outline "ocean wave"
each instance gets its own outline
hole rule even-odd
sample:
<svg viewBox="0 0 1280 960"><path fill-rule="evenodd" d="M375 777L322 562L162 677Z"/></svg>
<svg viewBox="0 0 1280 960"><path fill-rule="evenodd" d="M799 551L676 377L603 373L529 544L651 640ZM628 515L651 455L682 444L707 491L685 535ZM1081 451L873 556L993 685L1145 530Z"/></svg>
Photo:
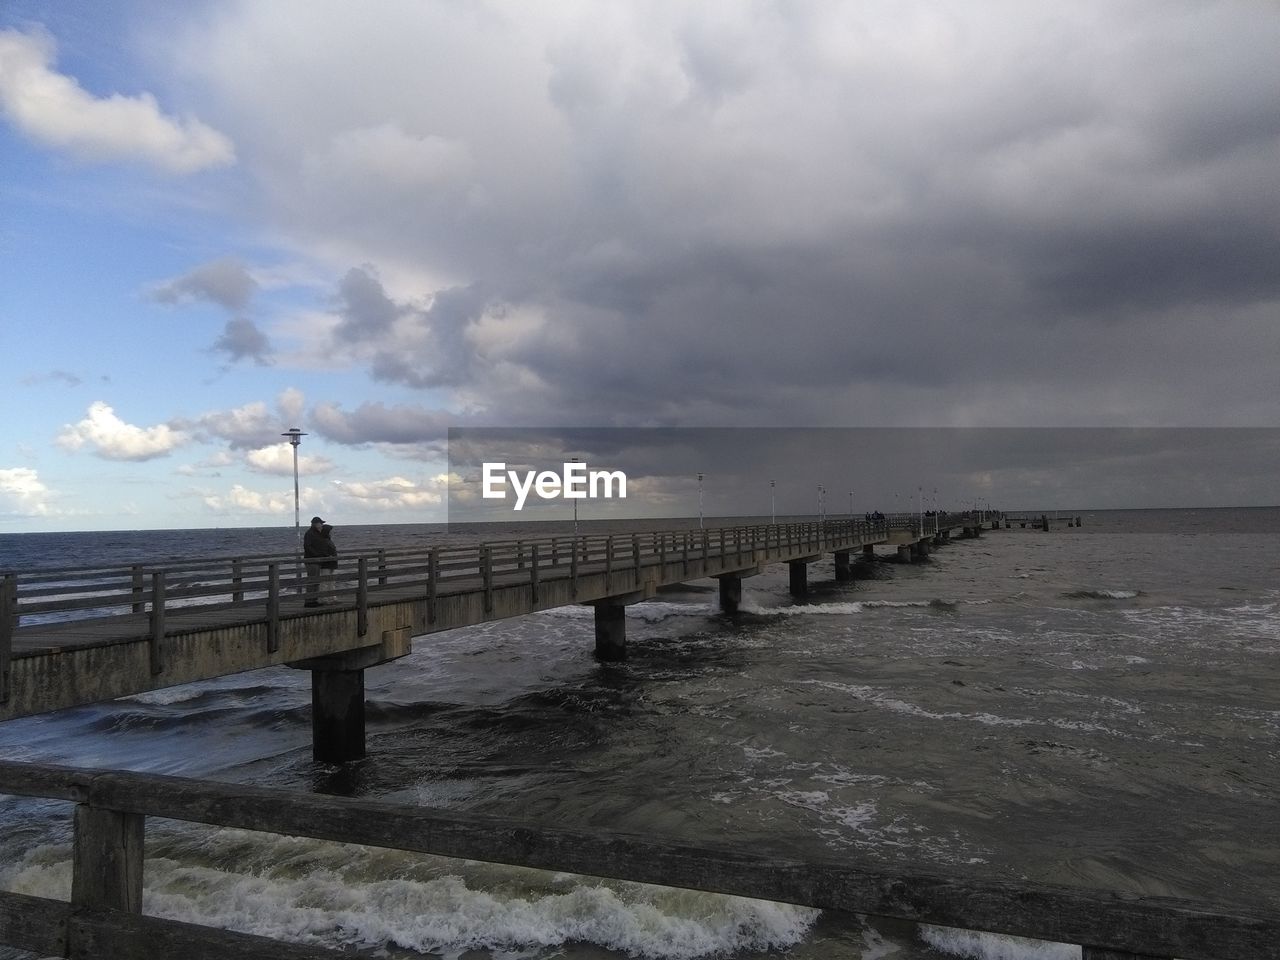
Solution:
<svg viewBox="0 0 1280 960"><path fill-rule="evenodd" d="M1032 940L1016 937L926 925L920 925L920 938L939 951L973 960L1079 960L1081 954L1079 946L1053 942Z"/></svg>
<svg viewBox="0 0 1280 960"><path fill-rule="evenodd" d="M741 607L742 612L760 616L817 616L854 615L875 609L909 609L913 608L952 609L961 605L982 605L992 603L990 599L962 599L935 598L924 600L871 600L819 603L772 607L764 607L745 602Z"/></svg>
<svg viewBox="0 0 1280 960"><path fill-rule="evenodd" d="M1062 596L1071 599L1132 599L1140 596L1142 591L1127 589L1082 589L1063 593Z"/></svg>
<svg viewBox="0 0 1280 960"><path fill-rule="evenodd" d="M801 942L816 921L820 911L791 905L626 882L602 882L580 877L490 866L483 888L454 873L429 877L414 876L422 861L397 872L400 854L293 838L265 840L245 831L217 831L188 856L148 857L144 894L144 912L176 920L242 931L289 941L345 948L400 948L457 959L470 950L525 951L582 941L650 960L694 960L746 951L782 951ZM0 876L4 889L66 900L70 884L69 849L51 845ZM240 873L222 867L221 856L247 844L266 847L253 853L278 857L279 867Z"/></svg>

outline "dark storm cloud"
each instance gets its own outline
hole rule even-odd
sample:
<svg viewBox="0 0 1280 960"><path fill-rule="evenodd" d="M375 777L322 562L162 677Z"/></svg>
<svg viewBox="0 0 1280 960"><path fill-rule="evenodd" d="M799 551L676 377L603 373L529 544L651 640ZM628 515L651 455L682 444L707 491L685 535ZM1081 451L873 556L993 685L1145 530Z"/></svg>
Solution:
<svg viewBox="0 0 1280 960"><path fill-rule="evenodd" d="M418 445L438 443L446 437L449 425L455 418L445 412L406 405L390 406L380 403L366 403L349 412L332 403L320 403L312 411L312 422L316 431L328 439L341 444L360 445L380 443L391 444Z"/></svg>
<svg viewBox="0 0 1280 960"><path fill-rule="evenodd" d="M605 15L589 3L560 18L535 5L505 11L501 30L440 4L400 12L392 30L339 14L310 32L313 47L281 78L276 54L306 7L239 8L201 60L260 145L271 212L295 238L396 275L421 274L419 299L390 295L372 269L352 271L342 283L337 334L381 384L449 392L452 403L484 422L539 424L1271 424L1280 413L1272 360L1280 350L1280 274L1272 263L1280 234L1280 13L1274 4L1197 1L949 4L911 0L905 3L631 4ZM363 98L336 95L330 63L351 56L353 35L362 38L356 60L412 62L392 85L373 70ZM440 37L451 57L399 57L405 36ZM334 92L315 123L316 89Z"/></svg>
<svg viewBox="0 0 1280 960"><path fill-rule="evenodd" d="M394 303L387 295L378 279L369 267L349 269L339 284L336 299L340 321L334 330L334 337L342 341L362 341L384 335L390 331L397 318L408 309L404 306Z"/></svg>
<svg viewBox="0 0 1280 960"><path fill-rule="evenodd" d="M227 323L221 336L214 342L212 349L226 354L231 361L252 360L259 365L267 365L271 363L271 348L269 340L253 321L246 318L232 318Z"/></svg>
<svg viewBox="0 0 1280 960"><path fill-rule="evenodd" d="M827 512L833 516L874 510L911 512L934 507L959 511L980 504L1018 510L1058 510L1155 506L1232 506L1270 503L1276 499L1274 464L1280 461L1280 429L1075 429L711 428L587 430L529 430L462 428L449 432L450 471L464 479L458 490L478 486L482 462L504 462L511 470L560 470L563 463L576 456L593 469L623 470L633 489L628 504L592 506L619 516L697 515L699 472L708 516L767 516L774 496L779 514L812 514L818 510L818 488L822 485ZM475 519L474 510L509 511L510 504L456 502L451 508L451 520Z"/></svg>
<svg viewBox="0 0 1280 960"><path fill-rule="evenodd" d="M241 261L233 257L227 257L201 265L183 276L151 290L150 298L160 303L177 304L198 301L214 303L233 313L242 311L247 308L258 288L258 284Z"/></svg>

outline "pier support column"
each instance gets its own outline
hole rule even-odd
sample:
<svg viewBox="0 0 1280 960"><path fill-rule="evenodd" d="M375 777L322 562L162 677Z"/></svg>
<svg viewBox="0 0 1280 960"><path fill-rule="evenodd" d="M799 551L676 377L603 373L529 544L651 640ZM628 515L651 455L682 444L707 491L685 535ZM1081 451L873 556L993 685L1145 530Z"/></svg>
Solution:
<svg viewBox="0 0 1280 960"><path fill-rule="evenodd" d="M599 601L594 605L595 647L595 655L598 660L606 662L619 662L626 659L625 605Z"/></svg>
<svg viewBox="0 0 1280 960"><path fill-rule="evenodd" d="M848 582L854 580L850 557L850 551L847 550L834 552L834 568L835 578L837 582Z"/></svg>
<svg viewBox="0 0 1280 960"><path fill-rule="evenodd" d="M875 554L874 545L868 544L863 546L862 551L864 560L869 561L873 561L875 558Z"/></svg>
<svg viewBox="0 0 1280 960"><path fill-rule="evenodd" d="M910 545L902 544L897 547L897 558L899 563L910 563L912 556L912 549Z"/></svg>
<svg viewBox="0 0 1280 960"><path fill-rule="evenodd" d="M930 544L928 540L922 540L913 545L913 554L918 559L926 559L930 554Z"/></svg>
<svg viewBox="0 0 1280 960"><path fill-rule="evenodd" d="M741 604L742 594L742 576L729 574L718 577L720 605L722 611L729 614L734 614L738 612Z"/></svg>
<svg viewBox="0 0 1280 960"><path fill-rule="evenodd" d="M807 593L807 571L808 561L788 561L789 570L790 592L793 597L804 597Z"/></svg>
<svg viewBox="0 0 1280 960"><path fill-rule="evenodd" d="M311 671L312 683L312 711L313 757L318 762L338 763L362 759L366 756L365 721L364 670L329 670L315 669Z"/></svg>

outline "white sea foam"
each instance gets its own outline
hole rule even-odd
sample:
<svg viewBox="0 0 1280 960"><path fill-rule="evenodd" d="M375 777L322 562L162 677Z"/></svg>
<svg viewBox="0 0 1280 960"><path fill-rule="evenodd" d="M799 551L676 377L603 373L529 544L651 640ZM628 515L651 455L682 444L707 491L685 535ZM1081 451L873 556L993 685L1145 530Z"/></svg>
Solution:
<svg viewBox="0 0 1280 960"><path fill-rule="evenodd" d="M921 925L919 937L934 948L945 953L974 960L1079 960L1082 951L1079 946L942 927Z"/></svg>
<svg viewBox="0 0 1280 960"><path fill-rule="evenodd" d="M1064 595L1069 598L1084 599L1133 599L1140 595L1140 591L1129 589L1094 588L1071 591Z"/></svg>
<svg viewBox="0 0 1280 960"><path fill-rule="evenodd" d="M802 941L820 912L783 904L630 883L602 883L568 875L542 876L532 887L523 882L532 872L513 869L483 890L457 875L419 877L411 865L388 877L383 858L394 854L285 838L266 839L243 831L216 831L200 849L202 862L216 856L225 845L262 844L258 852L279 866L250 874L164 856L148 857L143 908L150 914L297 942L376 949L392 945L457 960L468 950L492 950L510 956L577 940L653 960L684 960L749 951L783 950ZM64 846L35 851L0 876L2 888L41 896L67 898L70 884L69 852Z"/></svg>
<svg viewBox="0 0 1280 960"><path fill-rule="evenodd" d="M846 684L832 681L808 680L802 682L848 694L857 699L894 711L927 719L942 720L967 720L990 726L1021 727L1039 725L1053 726L1062 729L1096 732L1122 737L1127 736L1119 731L1096 723L1058 718L1037 719L999 716L988 712L968 713L957 711L942 712L929 710L916 704L887 695L883 692L867 685Z"/></svg>

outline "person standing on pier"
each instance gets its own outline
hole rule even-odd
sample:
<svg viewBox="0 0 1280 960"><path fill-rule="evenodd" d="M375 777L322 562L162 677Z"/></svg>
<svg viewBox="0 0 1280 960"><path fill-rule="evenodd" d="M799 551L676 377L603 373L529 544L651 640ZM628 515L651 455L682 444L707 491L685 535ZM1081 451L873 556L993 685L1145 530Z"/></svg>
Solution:
<svg viewBox="0 0 1280 960"><path fill-rule="evenodd" d="M332 526L325 523L321 517L314 515L303 542L303 556L307 566L306 607L313 607L321 605L319 594L322 571L330 576L337 565L337 548L331 537Z"/></svg>

